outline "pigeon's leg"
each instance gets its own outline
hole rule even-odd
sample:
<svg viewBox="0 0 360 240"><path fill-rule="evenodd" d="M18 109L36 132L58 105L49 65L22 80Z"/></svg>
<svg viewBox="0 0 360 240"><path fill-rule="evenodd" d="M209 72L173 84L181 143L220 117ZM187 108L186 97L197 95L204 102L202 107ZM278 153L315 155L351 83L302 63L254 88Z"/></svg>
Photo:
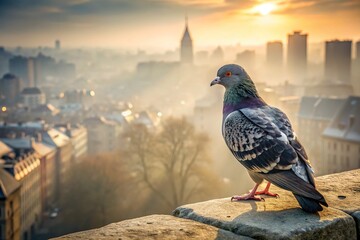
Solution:
<svg viewBox="0 0 360 240"><path fill-rule="evenodd" d="M264 190L255 192L255 195L266 195L274 197L279 197L279 195L278 194L269 192L269 189L271 184L269 181L268 183Z"/></svg>
<svg viewBox="0 0 360 240"><path fill-rule="evenodd" d="M259 185L260 184L256 184L252 190L247 194L240 196L235 196L231 197L231 201L236 200L236 201L247 200L253 200L260 201L264 199L262 198L256 197L255 194L257 189Z"/></svg>

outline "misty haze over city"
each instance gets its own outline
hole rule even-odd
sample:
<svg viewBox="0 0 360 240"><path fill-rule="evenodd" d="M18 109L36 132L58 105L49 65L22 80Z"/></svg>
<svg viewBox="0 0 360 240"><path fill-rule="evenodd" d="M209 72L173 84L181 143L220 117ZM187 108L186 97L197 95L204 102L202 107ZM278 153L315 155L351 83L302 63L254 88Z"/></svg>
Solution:
<svg viewBox="0 0 360 240"><path fill-rule="evenodd" d="M114 222L155 213L169 213L182 204L243 193L253 186L247 172L233 157L226 146L221 134L223 87L208 87L223 64L234 63L243 66L254 81L260 95L268 104L280 108L287 114L315 169L316 176L360 168L360 2L355 0L337 1L323 0L319 1L191 0L136 0L108 1L90 0L12 1L0 1L0 180L2 184L1 207L14 213L12 217L3 221L4 228L12 222L10 231L0 231L0 239L44 239L102 226Z"/></svg>

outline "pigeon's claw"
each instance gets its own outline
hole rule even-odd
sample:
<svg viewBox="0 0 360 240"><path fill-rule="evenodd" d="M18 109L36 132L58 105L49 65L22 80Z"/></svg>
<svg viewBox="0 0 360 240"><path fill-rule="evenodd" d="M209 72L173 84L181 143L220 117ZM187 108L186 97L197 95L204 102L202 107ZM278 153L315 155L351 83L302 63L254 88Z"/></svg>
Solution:
<svg viewBox="0 0 360 240"><path fill-rule="evenodd" d="M265 198L257 197L253 194L245 194L247 195L239 196L233 196L231 197L231 201L239 201L248 200L263 201L264 199Z"/></svg>
<svg viewBox="0 0 360 240"><path fill-rule="evenodd" d="M271 193L269 190L271 184L269 181L268 183L264 190L260 191L256 191L254 195L265 195L278 198L279 196L279 195L275 193Z"/></svg>
<svg viewBox="0 0 360 240"><path fill-rule="evenodd" d="M276 193L272 193L267 190L261 190L263 191L259 191L255 192L255 195L265 195L278 198L279 196L280 195Z"/></svg>

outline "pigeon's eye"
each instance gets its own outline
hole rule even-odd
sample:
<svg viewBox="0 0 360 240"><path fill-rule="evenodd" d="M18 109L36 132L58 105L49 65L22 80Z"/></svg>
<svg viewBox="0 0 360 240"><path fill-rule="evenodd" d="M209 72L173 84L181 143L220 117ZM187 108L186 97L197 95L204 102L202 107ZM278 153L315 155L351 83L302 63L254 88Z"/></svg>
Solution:
<svg viewBox="0 0 360 240"><path fill-rule="evenodd" d="M229 71L225 73L226 78L227 77L229 77L233 74Z"/></svg>

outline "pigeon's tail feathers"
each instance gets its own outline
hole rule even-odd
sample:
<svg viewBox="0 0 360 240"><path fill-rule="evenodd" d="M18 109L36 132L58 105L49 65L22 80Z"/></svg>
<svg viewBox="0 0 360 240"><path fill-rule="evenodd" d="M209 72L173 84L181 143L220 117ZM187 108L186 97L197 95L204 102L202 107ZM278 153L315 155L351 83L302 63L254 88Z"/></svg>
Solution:
<svg viewBox="0 0 360 240"><path fill-rule="evenodd" d="M312 199L295 194L294 193L295 198L296 198L300 205L303 210L310 213L314 213L320 211L324 210L323 209L321 205L322 204L325 206L327 206L326 200L322 199L324 201L320 201Z"/></svg>
<svg viewBox="0 0 360 240"><path fill-rule="evenodd" d="M305 211L310 212L317 211L321 211L322 207L317 205L320 204L327 207L328 205L322 194L316 190L314 186L300 178L291 170L285 171L274 171L269 174L262 174L263 178L277 186L284 189L292 192L295 196L299 203ZM318 209L320 210L313 210Z"/></svg>

